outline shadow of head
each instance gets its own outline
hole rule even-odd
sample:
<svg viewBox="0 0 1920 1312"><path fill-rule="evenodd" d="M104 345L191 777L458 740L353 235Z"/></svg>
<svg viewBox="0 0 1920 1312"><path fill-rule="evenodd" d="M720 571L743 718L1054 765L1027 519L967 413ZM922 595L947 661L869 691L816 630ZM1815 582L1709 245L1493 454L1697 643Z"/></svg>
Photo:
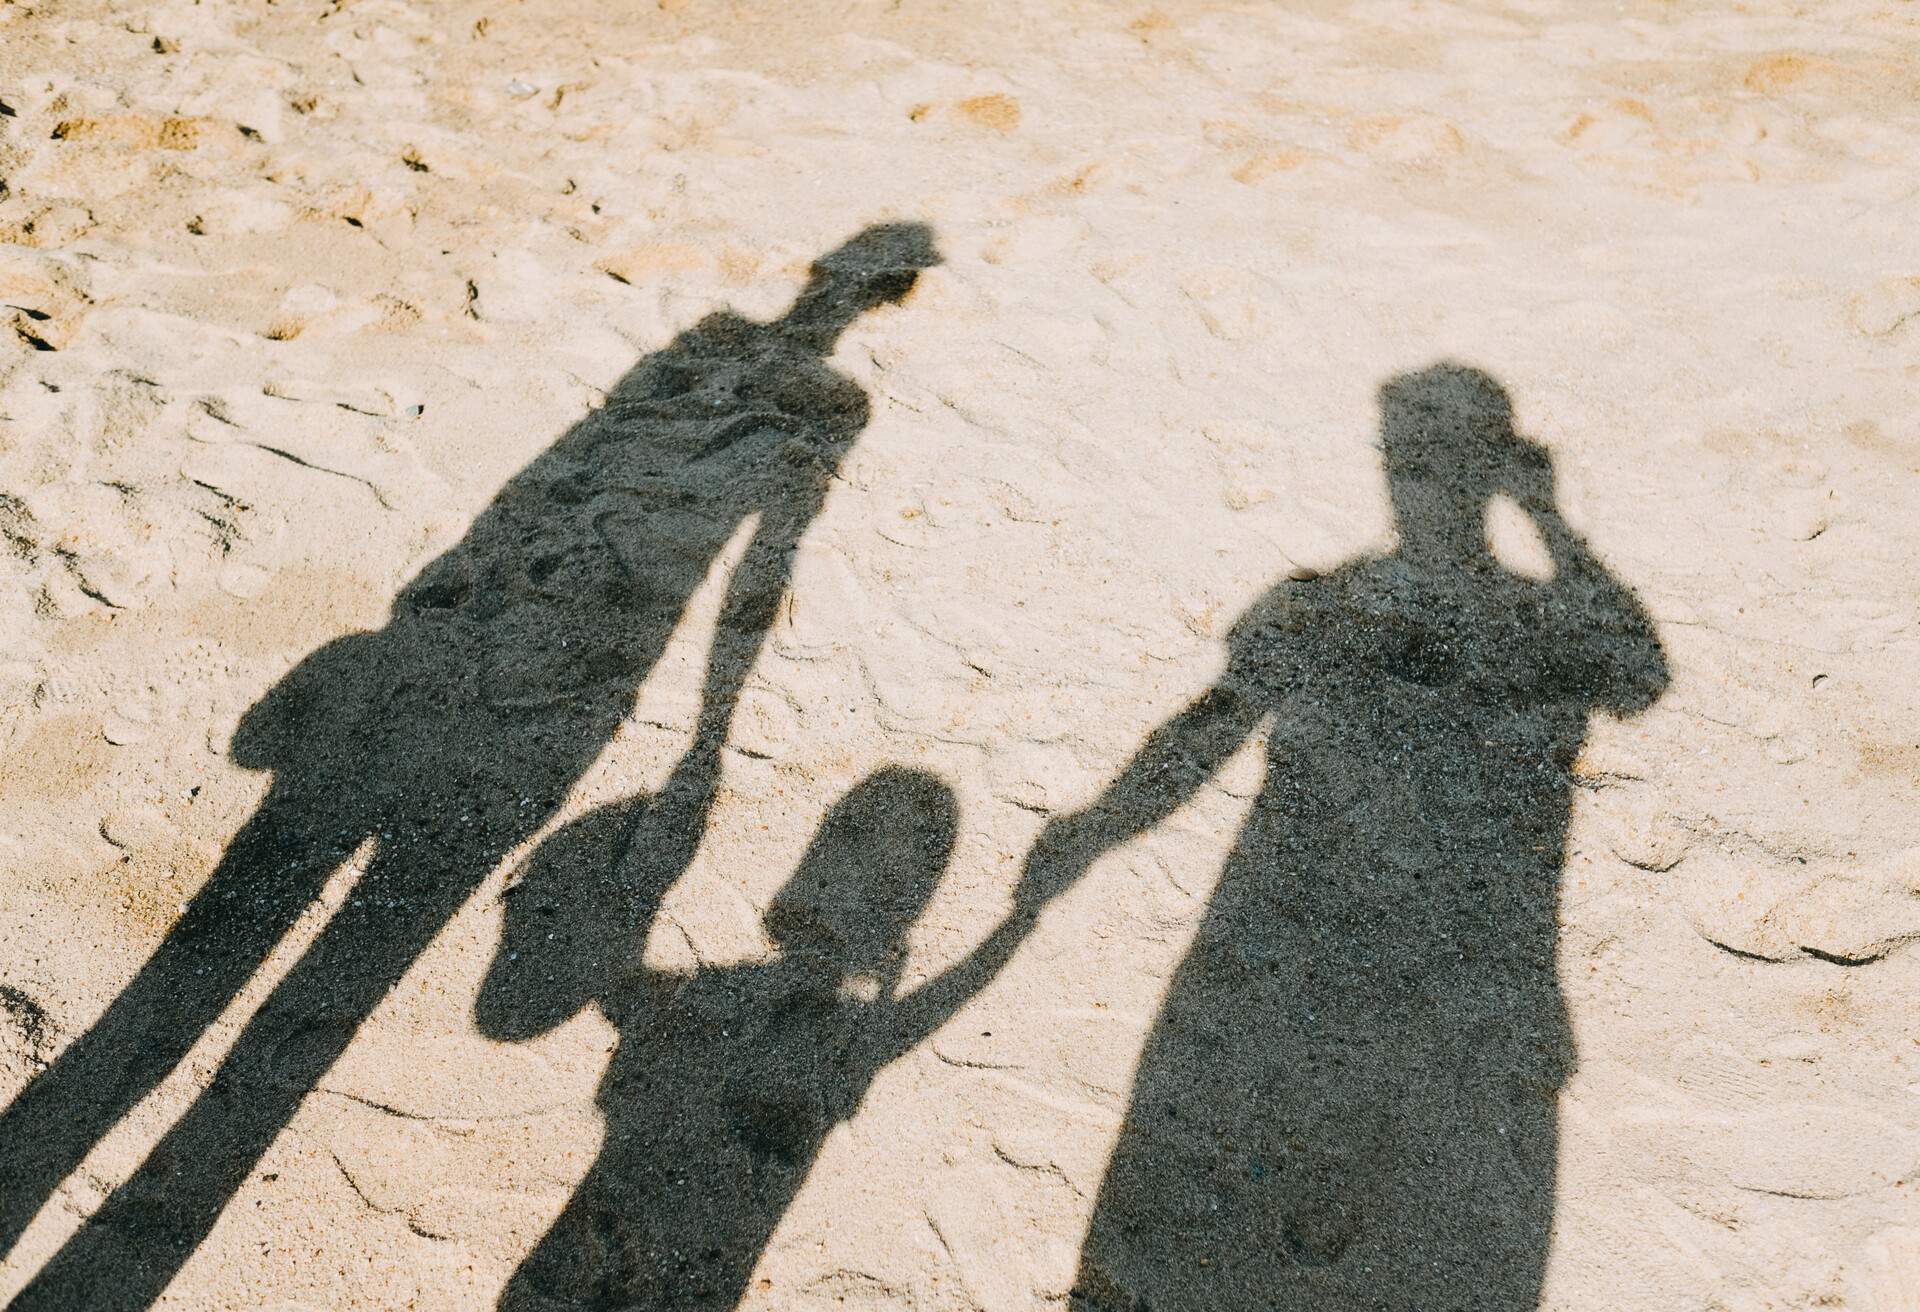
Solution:
<svg viewBox="0 0 1920 1312"><path fill-rule="evenodd" d="M923 223L907 222L871 226L813 262L808 282L782 323L788 332L825 353L848 325L870 310L903 301L913 291L921 271L942 263L931 229Z"/></svg>
<svg viewBox="0 0 1920 1312"><path fill-rule="evenodd" d="M890 766L867 778L836 804L819 829L791 879L774 898L765 915L765 926L784 956L836 979L844 986L877 989L875 996L885 996L900 973L908 931L923 913L947 867L957 837L957 805L951 790L932 773Z"/></svg>
<svg viewBox="0 0 1920 1312"><path fill-rule="evenodd" d="M1552 459L1544 447L1514 431L1510 397L1501 384L1482 370L1447 361L1389 379L1378 391L1381 414L1380 447L1403 554L1439 558L1472 558L1486 555L1485 518L1491 501L1502 494L1535 511L1552 509Z"/></svg>

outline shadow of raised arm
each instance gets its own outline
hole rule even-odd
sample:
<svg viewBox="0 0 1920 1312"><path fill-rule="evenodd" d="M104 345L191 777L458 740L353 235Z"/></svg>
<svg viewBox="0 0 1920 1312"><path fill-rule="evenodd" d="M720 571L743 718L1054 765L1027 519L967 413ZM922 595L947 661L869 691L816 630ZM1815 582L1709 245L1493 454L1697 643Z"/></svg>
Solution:
<svg viewBox="0 0 1920 1312"><path fill-rule="evenodd" d="M790 561L799 534L814 506L799 515L763 518L738 566L732 572L712 643L694 738L659 791L599 807L546 837L502 896L508 905L500 944L475 1003L474 1016L479 1031L498 1042L526 1041L555 1029L602 996L630 958L638 955L663 897L691 864L704 835L719 785L723 751L744 682L755 664L790 576Z"/></svg>
<svg viewBox="0 0 1920 1312"><path fill-rule="evenodd" d="M1223 686L1209 690L1151 736L1133 760L1094 804L1082 811L1057 818L1044 827L1027 858L1010 913L966 958L889 1005L884 1061L893 1060L939 1030L962 1007L991 984L1032 931L1043 908L1072 888L1101 855L1158 824L1197 792L1249 735L1259 714L1235 692Z"/></svg>
<svg viewBox="0 0 1920 1312"><path fill-rule="evenodd" d="M884 1006L885 1021L872 1068L876 1070L898 1058L940 1030L966 1003L990 986L1031 932L1036 917L1017 909L1006 917L967 957L915 989Z"/></svg>
<svg viewBox="0 0 1920 1312"><path fill-rule="evenodd" d="M1671 673L1653 621L1633 591L1608 570L1585 538L1560 515L1552 467L1542 450L1529 442L1526 446L1541 453L1538 462L1524 465L1509 492L1538 527L1554 568L1554 589L1561 601L1555 615L1577 617L1574 630L1562 633L1548 646L1566 673L1594 698L1595 707L1619 718L1631 718L1651 707L1670 685Z"/></svg>
<svg viewBox="0 0 1920 1312"><path fill-rule="evenodd" d="M1160 823L1195 795L1249 736L1258 720L1260 711L1224 679L1154 732L1131 761L1093 804L1082 810L1050 820L1036 840L1015 895L1015 906L1031 916L1071 888L1101 856Z"/></svg>

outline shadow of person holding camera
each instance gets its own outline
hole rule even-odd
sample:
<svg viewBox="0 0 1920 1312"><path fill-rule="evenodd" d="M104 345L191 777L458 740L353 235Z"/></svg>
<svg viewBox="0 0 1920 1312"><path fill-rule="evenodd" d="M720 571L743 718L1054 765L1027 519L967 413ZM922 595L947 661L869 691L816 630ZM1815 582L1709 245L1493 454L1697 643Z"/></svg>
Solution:
<svg viewBox="0 0 1920 1312"><path fill-rule="evenodd" d="M1483 371L1443 363L1390 381L1381 390L1381 451L1398 530L1398 547L1305 582L1281 582L1236 622L1223 678L1152 737L1095 804L1050 822L1031 856L1020 899L1030 909L1070 887L1101 854L1158 824L1202 787L1244 741L1266 726L1264 783L1144 1047L1126 1117L1084 1242L1072 1303L1079 1309L1473 1309L1518 1311L1537 1308L1555 1198L1556 1096L1573 1063L1572 1041L1556 974L1558 894L1576 761L1594 711L1632 717L1662 695L1668 671L1649 616L1559 515L1548 452L1514 431L1507 393ZM1498 495L1517 501L1540 533L1554 570L1544 582L1509 571L1488 549L1487 513Z"/></svg>

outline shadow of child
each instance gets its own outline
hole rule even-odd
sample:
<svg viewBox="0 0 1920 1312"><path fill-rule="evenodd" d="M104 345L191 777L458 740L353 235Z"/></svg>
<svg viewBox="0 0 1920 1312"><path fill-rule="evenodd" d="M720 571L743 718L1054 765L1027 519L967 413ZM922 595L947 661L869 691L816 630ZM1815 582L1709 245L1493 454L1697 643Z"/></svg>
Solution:
<svg viewBox="0 0 1920 1312"><path fill-rule="evenodd" d="M880 1070L933 1032L993 978L1023 936L1030 917L1011 916L966 959L905 996L897 997L908 937L944 873L956 838L957 808L949 787L929 773L889 766L864 780L832 809L764 920L777 951L766 960L676 974L646 968L638 958L664 890L681 868L669 808L638 798L596 811L557 832L534 854L525 877L510 890L503 941L477 1001L476 1020L489 1038L524 1041L561 1024L588 1004L597 1005L621 1037L597 1095L606 1125L603 1152L557 1221L511 1279L502 1308L732 1308L832 1128L853 1116ZM657 872L650 852L670 854Z"/></svg>

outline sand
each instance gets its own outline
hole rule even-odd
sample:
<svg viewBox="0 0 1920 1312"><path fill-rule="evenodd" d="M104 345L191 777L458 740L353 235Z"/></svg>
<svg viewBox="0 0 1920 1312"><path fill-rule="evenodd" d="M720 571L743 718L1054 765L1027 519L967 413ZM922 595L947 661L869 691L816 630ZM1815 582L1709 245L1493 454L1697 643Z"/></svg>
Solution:
<svg viewBox="0 0 1920 1312"><path fill-rule="evenodd" d="M1920 15L1911 4L1010 4L50 3L0 11L0 1241L0 1295L27 1307L413 1307L1914 1309L1920 1306L1920 409Z"/></svg>

